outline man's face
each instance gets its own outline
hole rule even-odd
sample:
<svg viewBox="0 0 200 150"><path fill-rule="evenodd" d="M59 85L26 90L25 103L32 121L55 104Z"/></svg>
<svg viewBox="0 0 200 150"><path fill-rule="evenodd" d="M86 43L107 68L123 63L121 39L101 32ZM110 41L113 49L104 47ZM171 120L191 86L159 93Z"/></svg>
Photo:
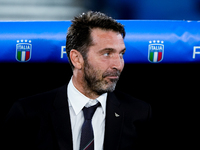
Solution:
<svg viewBox="0 0 200 150"><path fill-rule="evenodd" d="M124 66L124 62L123 55L125 52L125 45L121 34L113 31L109 30L108 31L97 28L96 29L92 29L91 35L92 39L92 46L90 46L87 55L87 60L85 60L84 65L84 76L87 84L90 89L100 95L101 94L114 91L115 88L120 75L122 71Z"/></svg>

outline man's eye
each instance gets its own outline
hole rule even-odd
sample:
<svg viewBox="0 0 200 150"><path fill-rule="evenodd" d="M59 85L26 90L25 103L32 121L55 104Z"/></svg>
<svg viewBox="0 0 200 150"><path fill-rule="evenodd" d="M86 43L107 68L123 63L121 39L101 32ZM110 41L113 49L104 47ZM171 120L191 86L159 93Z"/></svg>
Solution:
<svg viewBox="0 0 200 150"><path fill-rule="evenodd" d="M123 57L125 53L123 52L124 53L120 53L120 56Z"/></svg>
<svg viewBox="0 0 200 150"><path fill-rule="evenodd" d="M106 56L109 56L109 53L105 53L102 55Z"/></svg>

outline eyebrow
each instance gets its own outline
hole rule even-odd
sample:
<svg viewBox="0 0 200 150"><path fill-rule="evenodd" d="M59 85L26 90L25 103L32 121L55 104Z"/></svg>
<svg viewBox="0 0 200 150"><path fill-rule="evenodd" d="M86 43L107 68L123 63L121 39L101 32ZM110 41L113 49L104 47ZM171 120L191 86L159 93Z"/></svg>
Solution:
<svg viewBox="0 0 200 150"><path fill-rule="evenodd" d="M121 49L121 53L123 50L125 52L126 51L126 47L122 50Z"/></svg>
<svg viewBox="0 0 200 150"><path fill-rule="evenodd" d="M116 51L116 49L110 48L105 48L101 50L100 49L99 53L103 53L105 51L112 51L110 52ZM126 48L125 48L120 51L121 52L125 52L126 50Z"/></svg>

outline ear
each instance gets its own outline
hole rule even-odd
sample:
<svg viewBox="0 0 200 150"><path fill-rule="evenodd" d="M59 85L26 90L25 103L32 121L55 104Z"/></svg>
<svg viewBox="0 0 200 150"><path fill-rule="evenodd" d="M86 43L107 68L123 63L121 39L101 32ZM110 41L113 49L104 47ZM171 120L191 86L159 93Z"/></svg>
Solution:
<svg viewBox="0 0 200 150"><path fill-rule="evenodd" d="M71 61L75 68L80 69L78 70L82 69L83 63L83 61L84 63L83 58L79 51L78 51L74 49L73 48L70 52L70 57Z"/></svg>

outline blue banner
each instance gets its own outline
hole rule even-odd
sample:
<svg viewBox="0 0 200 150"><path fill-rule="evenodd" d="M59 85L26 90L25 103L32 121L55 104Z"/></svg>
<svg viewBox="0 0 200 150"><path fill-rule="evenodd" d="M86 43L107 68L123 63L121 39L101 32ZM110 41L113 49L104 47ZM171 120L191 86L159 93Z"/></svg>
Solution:
<svg viewBox="0 0 200 150"><path fill-rule="evenodd" d="M125 25L126 34L125 43L127 50L124 57L126 63L200 63L200 21L157 21L117 20ZM57 63L64 63L68 62L65 47L67 30L71 23L70 21L17 21L19 22L11 21L0 21L0 62L3 63L19 63L23 62L36 63L46 63L50 62Z"/></svg>

